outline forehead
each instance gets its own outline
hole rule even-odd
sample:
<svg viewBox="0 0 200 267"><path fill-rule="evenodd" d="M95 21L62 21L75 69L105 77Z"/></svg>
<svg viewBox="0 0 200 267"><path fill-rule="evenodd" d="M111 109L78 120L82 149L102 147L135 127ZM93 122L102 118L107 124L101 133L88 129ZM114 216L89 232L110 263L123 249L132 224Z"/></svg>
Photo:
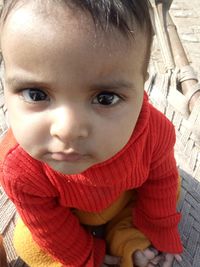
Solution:
<svg viewBox="0 0 200 267"><path fill-rule="evenodd" d="M25 28L29 24L40 20L42 26L45 21L47 24L60 27L63 27L63 31L70 23L75 29L80 28L89 31L93 30L96 33L102 33L107 34L106 38L111 35L114 40L114 37L119 38L120 34L120 30L118 30L110 24L103 28L103 31L99 24L95 29L95 25L92 16L89 12L78 7L74 4L69 1L67 2L61 0L59 1L38 1L34 0L26 1L20 0L22 1L16 1L16 5L12 8L10 10L7 15L12 18L12 22L14 17L15 21L13 24L14 26L17 21L17 25ZM129 26L132 30L134 37L136 37L139 31L145 32L145 29L138 26L138 23L133 19L133 25ZM131 33L129 37L124 33L124 41L131 40Z"/></svg>
<svg viewBox="0 0 200 267"><path fill-rule="evenodd" d="M9 15L3 28L1 40L2 51L5 60L12 52L13 50L16 55L16 47L18 48L18 52L24 53L24 58L30 59L30 47L34 49L39 48L44 50L44 54L53 56L52 51L56 52L67 49L72 51L75 51L80 58L86 53L90 54L90 58L102 58L102 53L111 58L120 55L126 57L130 53L137 55L138 64L142 65L146 52L146 41L145 33L141 31L138 27L135 27L134 38L129 39L124 36L117 30L112 28L106 32L101 29L96 29L92 17L79 10L76 11L61 5L48 6L43 7L36 5L34 1L31 1L30 4L26 4L13 10ZM5 52L9 51L9 55Z"/></svg>

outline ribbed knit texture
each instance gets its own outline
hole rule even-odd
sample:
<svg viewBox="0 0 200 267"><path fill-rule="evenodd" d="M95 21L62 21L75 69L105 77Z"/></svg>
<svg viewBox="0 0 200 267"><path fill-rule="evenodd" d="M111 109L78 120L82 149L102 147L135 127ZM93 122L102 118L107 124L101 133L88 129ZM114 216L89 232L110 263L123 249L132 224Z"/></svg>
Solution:
<svg viewBox="0 0 200 267"><path fill-rule="evenodd" d="M182 247L177 227L181 216L176 212L176 201L178 181L178 175L173 153L173 148L175 140L175 135L173 127L169 121L149 104L145 95L142 109L137 124L129 141L125 147L111 159L90 168L81 174L73 175L63 175L53 170L47 165L33 159L18 145L9 150L2 165L2 171L1 182L7 194L15 204L22 218L32 233L35 241L55 258L66 266L80 267L78 266L96 267L101 264L105 251L104 241L93 237L81 227L77 217L71 212L70 208L91 212L99 212L106 208L118 198L124 191L135 188L137 192L137 201L133 211L135 226L147 236L155 247L159 250L171 253L182 253Z"/></svg>

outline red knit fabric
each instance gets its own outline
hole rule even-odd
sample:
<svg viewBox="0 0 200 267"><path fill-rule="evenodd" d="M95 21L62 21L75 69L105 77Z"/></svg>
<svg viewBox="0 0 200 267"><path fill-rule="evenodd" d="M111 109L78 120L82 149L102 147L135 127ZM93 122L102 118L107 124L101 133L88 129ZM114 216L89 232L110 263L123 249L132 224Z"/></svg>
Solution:
<svg viewBox="0 0 200 267"><path fill-rule="evenodd" d="M64 175L53 170L45 164L33 159L18 145L9 150L2 165L1 182L7 194L15 204L23 220L31 231L36 242L56 259L66 266L80 267L79 266L95 267L101 264L105 251L104 241L93 237L81 227L77 218L69 209L73 208L90 212L99 212L106 208L118 198L122 192L135 188L137 192L137 202L133 209L134 225L147 236L158 250L171 253L182 253L182 247L177 227L180 217L176 210L178 175L173 153L173 148L175 140L175 135L173 127L169 121L159 112L150 105L145 95L142 109L137 124L129 141L125 147L111 159L92 167L80 174L74 175Z"/></svg>

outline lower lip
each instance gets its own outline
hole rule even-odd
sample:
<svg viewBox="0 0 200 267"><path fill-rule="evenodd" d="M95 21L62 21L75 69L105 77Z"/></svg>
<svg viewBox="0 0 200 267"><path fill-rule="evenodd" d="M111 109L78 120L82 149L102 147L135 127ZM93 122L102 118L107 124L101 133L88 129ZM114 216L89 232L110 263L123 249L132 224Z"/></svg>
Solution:
<svg viewBox="0 0 200 267"><path fill-rule="evenodd" d="M51 158L57 161L75 162L82 160L85 157L82 155L74 153L70 154L58 153L52 153L51 156Z"/></svg>

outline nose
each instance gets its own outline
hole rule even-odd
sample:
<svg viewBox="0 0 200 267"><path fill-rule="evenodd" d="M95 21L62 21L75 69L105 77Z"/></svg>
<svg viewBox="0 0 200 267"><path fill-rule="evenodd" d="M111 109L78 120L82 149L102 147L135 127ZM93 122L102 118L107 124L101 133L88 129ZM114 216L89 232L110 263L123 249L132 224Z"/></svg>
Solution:
<svg viewBox="0 0 200 267"><path fill-rule="evenodd" d="M61 141L69 143L74 141L74 140L86 138L89 136L89 119L85 112L79 109L79 108L75 109L63 107L62 107L55 109L52 113L51 117L52 117L50 129L50 132L51 136L55 137L61 140Z"/></svg>

